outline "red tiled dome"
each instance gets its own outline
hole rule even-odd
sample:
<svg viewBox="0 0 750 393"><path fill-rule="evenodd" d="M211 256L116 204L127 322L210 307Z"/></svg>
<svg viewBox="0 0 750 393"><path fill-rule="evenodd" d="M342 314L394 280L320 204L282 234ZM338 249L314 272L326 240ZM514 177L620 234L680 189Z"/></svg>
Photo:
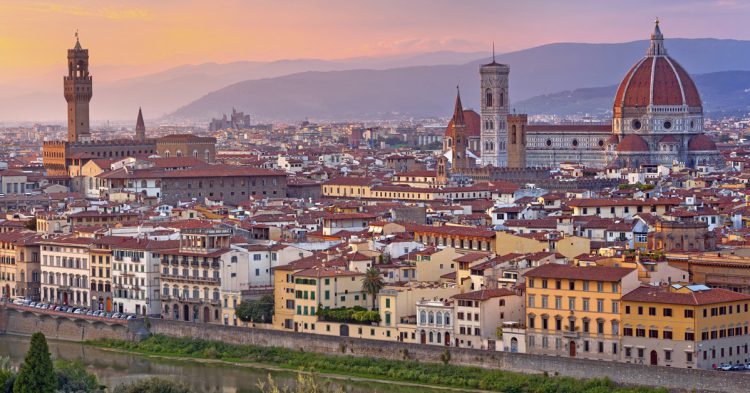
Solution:
<svg viewBox="0 0 750 393"><path fill-rule="evenodd" d="M688 145L688 151L712 151L717 150L716 144L714 142L711 138L704 134L699 134L694 136L689 140Z"/></svg>
<svg viewBox="0 0 750 393"><path fill-rule="evenodd" d="M634 134L625 136L618 145L617 150L619 152L647 152L650 150L648 145L646 141L641 137Z"/></svg>
<svg viewBox="0 0 750 393"><path fill-rule="evenodd" d="M475 137L480 136L481 124L480 115L473 110L469 109L463 111L466 136L470 137L475 136ZM453 120L451 119L446 129L446 135L449 135L453 128Z"/></svg>
<svg viewBox="0 0 750 393"><path fill-rule="evenodd" d="M687 72L674 60L668 56L663 45L663 38L657 22L654 32L651 36L651 46L646 56L635 64L628 72L620 84L616 94L614 104L614 108L629 107L644 107L650 105L686 105L692 107L701 107L702 103L697 89L694 82Z"/></svg>
<svg viewBox="0 0 750 393"><path fill-rule="evenodd" d="M607 144L613 145L611 144L617 145L619 142L619 138L618 136L613 134L613 135L608 138L607 140Z"/></svg>

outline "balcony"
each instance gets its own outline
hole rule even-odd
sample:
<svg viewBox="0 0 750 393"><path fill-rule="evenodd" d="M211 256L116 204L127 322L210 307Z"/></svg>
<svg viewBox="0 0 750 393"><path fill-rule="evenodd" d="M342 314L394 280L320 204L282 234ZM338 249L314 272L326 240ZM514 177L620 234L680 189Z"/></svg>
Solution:
<svg viewBox="0 0 750 393"><path fill-rule="evenodd" d="M577 331L571 331L567 330L562 332L562 336L566 338L574 339L578 339L580 337L580 333Z"/></svg>
<svg viewBox="0 0 750 393"><path fill-rule="evenodd" d="M184 283L206 284L211 285L220 285L220 279L216 278L208 277L207 278L201 277L189 276L166 274L161 275L162 282L172 281Z"/></svg>

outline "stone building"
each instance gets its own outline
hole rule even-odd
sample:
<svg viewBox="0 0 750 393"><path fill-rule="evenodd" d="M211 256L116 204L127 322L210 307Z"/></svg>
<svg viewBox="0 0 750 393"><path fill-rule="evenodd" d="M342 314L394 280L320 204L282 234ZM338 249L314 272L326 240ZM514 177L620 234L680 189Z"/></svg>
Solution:
<svg viewBox="0 0 750 393"><path fill-rule="evenodd" d="M68 141L44 141L43 146L43 164L48 176L69 176L73 178L80 176L81 168L90 160L99 158L118 159L139 155L146 156L157 154L164 156L191 156L211 163L215 158L215 138L186 135L169 135L156 140L147 138L142 112L139 108L134 138L128 139L94 141L91 137L89 121L89 106L93 90L93 80L89 70L88 49L83 49L77 37L74 49L68 49L68 73L64 78L64 95L68 104ZM73 183L74 188L79 188L80 184Z"/></svg>
<svg viewBox="0 0 750 393"><path fill-rule="evenodd" d="M156 140L156 150L159 155L163 157L191 157L199 159L209 163L214 161L216 157L216 138L210 137L203 137L190 134L175 134L162 137Z"/></svg>
<svg viewBox="0 0 750 393"><path fill-rule="evenodd" d="M716 249L716 237L714 233L708 230L708 224L704 222L695 220L683 221L660 221L656 221L654 231L648 235L648 249L653 250L658 250L666 252L695 251L707 251Z"/></svg>
<svg viewBox="0 0 750 393"><path fill-rule="evenodd" d="M179 249L161 250L161 296L162 318L166 319L201 322L211 322L220 323L221 318L221 298L220 294L221 284L221 257L230 251L230 243L231 231L222 229L202 229L184 229L181 233Z"/></svg>

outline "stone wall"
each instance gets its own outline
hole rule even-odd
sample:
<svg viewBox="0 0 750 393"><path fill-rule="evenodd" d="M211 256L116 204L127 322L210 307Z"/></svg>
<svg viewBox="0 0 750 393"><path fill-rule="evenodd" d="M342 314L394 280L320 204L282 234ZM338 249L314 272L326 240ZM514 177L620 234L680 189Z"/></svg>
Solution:
<svg viewBox="0 0 750 393"><path fill-rule="evenodd" d="M185 322L151 319L146 322L139 320L111 324L75 316L55 316L5 307L0 307L0 332L5 333L28 335L41 330L50 339L77 341L108 338L124 340L136 340L145 336L147 326L151 333L177 337L221 341L225 343L276 347L335 355L365 356L398 360L412 360L439 363L445 347L320 335ZM675 390L711 392L745 393L750 385L750 374L738 372L726 372L639 365L548 356L486 351L472 349L450 348L451 364L476 366L525 373L544 373L580 378L607 377L617 383L659 386Z"/></svg>
<svg viewBox="0 0 750 393"><path fill-rule="evenodd" d="M3 333L23 335L30 335L37 332L41 332L49 339L72 341L81 341L108 338L124 340L134 340L141 337L143 321L129 321L122 323L115 323L109 324L101 321L80 318L79 316L59 316L32 312L3 307L0 311L0 328Z"/></svg>
<svg viewBox="0 0 750 393"><path fill-rule="evenodd" d="M664 387L675 390L736 393L745 392L750 384L750 374L735 372L725 372L650 366L549 356L487 351L457 348L450 348L452 364L468 365L526 373L546 373L579 378L607 377L615 382L623 384L639 384ZM397 360L407 359L439 363L445 347L319 335L226 326L213 326L209 328L201 324L158 320L150 320L150 333L179 337L191 337L234 344L281 347L337 355L367 356Z"/></svg>

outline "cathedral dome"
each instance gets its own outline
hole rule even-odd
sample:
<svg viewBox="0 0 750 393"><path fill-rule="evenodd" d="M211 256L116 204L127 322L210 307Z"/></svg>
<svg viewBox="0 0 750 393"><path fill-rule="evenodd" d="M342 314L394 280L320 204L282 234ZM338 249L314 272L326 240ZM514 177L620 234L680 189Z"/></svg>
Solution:
<svg viewBox="0 0 750 393"><path fill-rule="evenodd" d="M631 67L620 84L616 94L614 104L614 108L637 107L645 107L651 105L701 107L702 103L696 85L690 76L675 60L668 56L663 43L663 39L657 20L654 32L651 36L651 44L646 56Z"/></svg>
<svg viewBox="0 0 750 393"><path fill-rule="evenodd" d="M625 136L620 142L617 147L617 152L647 152L650 150L648 145L646 141L641 137L632 133L631 135Z"/></svg>
<svg viewBox="0 0 750 393"><path fill-rule="evenodd" d="M711 138L704 134L699 134L690 138L688 145L688 151L713 151L717 150L716 144L714 142Z"/></svg>

